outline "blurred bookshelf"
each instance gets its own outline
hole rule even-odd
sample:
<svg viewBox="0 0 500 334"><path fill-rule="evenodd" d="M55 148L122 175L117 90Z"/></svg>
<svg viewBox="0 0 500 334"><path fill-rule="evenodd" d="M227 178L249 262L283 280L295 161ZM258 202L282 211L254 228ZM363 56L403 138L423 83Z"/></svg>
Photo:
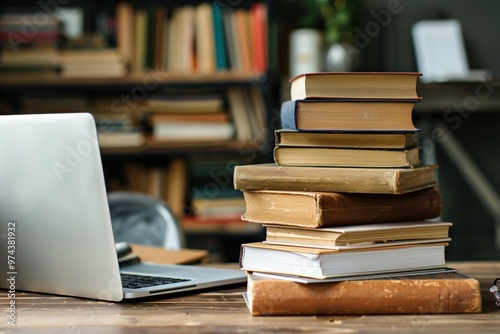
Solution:
<svg viewBox="0 0 500 334"><path fill-rule="evenodd" d="M206 175L198 186L197 196L209 200L226 188L231 188L233 166L270 160L269 143L271 139L276 52L271 49L273 37L273 7L270 1L156 1L49 1L0 1L0 114L90 112L96 120L108 191L138 191L166 200L181 221L185 221L188 246L195 248L201 239L214 238L209 245L223 245L237 234L248 241L261 231L241 223L237 207L217 208L232 213L224 218L193 212L194 169L204 166ZM233 250L224 249L218 261L233 256L238 250L235 244ZM241 194L231 192L230 197L238 198ZM224 185L217 177L224 175ZM210 249L216 254L221 249Z"/></svg>

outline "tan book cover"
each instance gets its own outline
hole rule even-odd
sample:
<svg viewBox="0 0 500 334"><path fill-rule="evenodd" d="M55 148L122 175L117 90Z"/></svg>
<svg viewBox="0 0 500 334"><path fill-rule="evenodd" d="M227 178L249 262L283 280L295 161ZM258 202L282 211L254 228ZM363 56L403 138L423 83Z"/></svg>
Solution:
<svg viewBox="0 0 500 334"><path fill-rule="evenodd" d="M425 275L377 279L305 284L284 280L260 277L249 273L246 298L249 309L252 315L352 315L375 314L435 314L458 313L480 313L482 309L482 302L479 281L458 273L441 273Z"/></svg>
<svg viewBox="0 0 500 334"><path fill-rule="evenodd" d="M410 221L405 222L381 223L320 228L306 228L276 225L266 225L266 236L265 243L307 247L313 247L331 249L341 249L379 247L410 243L423 243L427 242L431 239L442 241L449 241L449 229L453 224L449 222L433 221Z"/></svg>
<svg viewBox="0 0 500 334"><path fill-rule="evenodd" d="M417 101L407 100L372 100L368 101L350 100L318 99L311 99L309 100L290 100L283 102L280 110L281 126L287 129L293 129L307 131L404 131L414 132L417 131L413 123L412 116L412 111L414 106Z"/></svg>
<svg viewBox="0 0 500 334"><path fill-rule="evenodd" d="M354 149L343 148L321 147L298 147L276 146L273 153L275 163L279 165L290 166L305 166L328 167L367 167L388 168L415 167L421 164L420 155L420 147L414 147L409 149L397 150L367 149L353 148Z"/></svg>
<svg viewBox="0 0 500 334"><path fill-rule="evenodd" d="M434 187L402 195L380 194L361 194L314 192L273 191L243 191L247 208L241 219L249 222L276 225L283 225L307 227L320 227L375 223L423 220L437 217L441 212L441 197L438 189Z"/></svg>
<svg viewBox="0 0 500 334"><path fill-rule="evenodd" d="M417 79L422 73L410 72L320 72L316 73L305 73L289 79L290 87L291 100L296 100L310 98L344 98L377 99L419 99L416 89Z"/></svg>
<svg viewBox="0 0 500 334"><path fill-rule="evenodd" d="M294 130L282 129L275 131L275 144L278 146L293 146L316 147L361 148L396 149L405 149L416 146L416 142L414 137L414 133L409 132L405 133L349 133L327 132L306 132Z"/></svg>
<svg viewBox="0 0 500 334"><path fill-rule="evenodd" d="M274 190L297 191L314 191L360 193L397 194L407 193L436 185L436 165L411 168L341 168L333 167L329 168L317 167L285 166L279 166L275 164L254 164L235 166L233 179L234 187L241 190Z"/></svg>

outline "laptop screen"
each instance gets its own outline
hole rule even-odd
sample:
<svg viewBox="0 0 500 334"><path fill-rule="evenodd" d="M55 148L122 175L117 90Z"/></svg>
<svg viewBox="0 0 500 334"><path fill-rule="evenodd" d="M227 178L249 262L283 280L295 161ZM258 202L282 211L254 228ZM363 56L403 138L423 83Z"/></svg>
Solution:
<svg viewBox="0 0 500 334"><path fill-rule="evenodd" d="M9 261L0 260L0 287L9 288L8 278L14 278L16 289L121 301L123 295L114 243L101 161L94 119L89 113L74 113L70 114L0 115L0 152L2 159L0 166L0 216L1 220L0 241L1 253L10 255Z"/></svg>

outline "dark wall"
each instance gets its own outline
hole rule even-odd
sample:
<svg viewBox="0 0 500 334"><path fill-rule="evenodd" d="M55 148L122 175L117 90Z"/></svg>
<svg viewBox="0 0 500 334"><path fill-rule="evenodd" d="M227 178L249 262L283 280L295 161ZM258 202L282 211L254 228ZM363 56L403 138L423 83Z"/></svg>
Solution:
<svg viewBox="0 0 500 334"><path fill-rule="evenodd" d="M359 47L363 61L360 70L377 71L417 71L411 35L411 28L417 21L427 19L457 19L461 22L463 36L470 69L489 69L495 78L500 79L500 1L490 0L398 0L362 0L357 2L356 21L355 25L357 34L354 44ZM495 246L495 220L438 141L435 151L439 167L439 180L443 201L443 220L453 221L454 225L450 232L452 239L447 251L447 260L500 260L500 249ZM497 110L481 111L481 106L467 117L462 119L460 126L450 128L453 135L467 151L476 165L500 195L500 134L498 130L500 123L500 101ZM474 84L470 91L458 96L448 95L441 97L446 100L445 107L426 117L432 121L443 121L443 114L464 102L465 96L474 96ZM420 124L423 116L416 113L415 121ZM500 86L493 92L500 95ZM423 100L422 104L426 104L426 96L422 96ZM427 133L433 129L424 129Z"/></svg>
<svg viewBox="0 0 500 334"><path fill-rule="evenodd" d="M464 41L469 61L470 68L477 69L482 68L491 70L495 77L500 77L500 64L498 60L500 53L500 1L491 0L362 0L357 2L356 19L355 27L370 38L369 44L363 43L361 50L363 57L365 70L403 71L416 70L416 65L411 36L411 28L418 20L441 19L458 19L462 26ZM392 12L387 20L387 12ZM377 34L377 24L380 28Z"/></svg>

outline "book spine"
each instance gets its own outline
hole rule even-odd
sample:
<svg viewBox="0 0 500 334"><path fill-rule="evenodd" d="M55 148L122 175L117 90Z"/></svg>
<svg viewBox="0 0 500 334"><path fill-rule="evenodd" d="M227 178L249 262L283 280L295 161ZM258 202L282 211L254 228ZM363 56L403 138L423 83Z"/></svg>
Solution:
<svg viewBox="0 0 500 334"><path fill-rule="evenodd" d="M377 314L436 314L459 313L480 313L482 309L480 289L478 281L471 278L459 278L455 279L440 279L376 280L346 281L331 283L305 284L282 280L265 280L249 281L247 294L250 298L248 307L253 315L344 315Z"/></svg>
<svg viewBox="0 0 500 334"><path fill-rule="evenodd" d="M280 112L281 126L282 128L286 129L290 129L297 130L296 117L296 101L294 100L290 100L282 103Z"/></svg>

